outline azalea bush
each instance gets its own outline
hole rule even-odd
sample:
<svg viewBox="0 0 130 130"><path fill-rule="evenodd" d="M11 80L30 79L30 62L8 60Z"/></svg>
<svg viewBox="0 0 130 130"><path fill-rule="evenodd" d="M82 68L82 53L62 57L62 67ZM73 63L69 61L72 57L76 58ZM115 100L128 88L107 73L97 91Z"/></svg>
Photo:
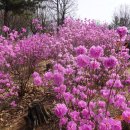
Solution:
<svg viewBox="0 0 130 130"><path fill-rule="evenodd" d="M123 59L119 60L118 57L114 56L105 57L103 53L103 49L100 47L96 47L92 46L88 52L82 53L84 51L80 51L82 54L77 55L74 59L73 64L72 63L65 67L60 64L55 64L53 72L49 72L45 73L44 78L44 82L47 80L52 81L48 83L53 89L56 94L57 99L59 100L58 104L54 107L54 112L60 120L59 124L60 128L64 127L68 130L72 130L95 129L104 130L111 129L113 130L118 129L122 129L121 125L121 121L115 119L116 115L110 111L116 111L120 114L123 114L123 119L129 123L129 111L130 103L127 97L129 89L130 79L126 72L123 69L121 72L121 69L126 66L121 66ZM127 52L125 58L128 58Z"/></svg>
<svg viewBox="0 0 130 130"><path fill-rule="evenodd" d="M90 49L90 47L94 45L97 46L102 46L104 50L104 54L106 55L110 55L111 53L111 49L119 50L117 49L119 48L115 48L115 45L120 38L119 37L115 30L109 30L107 27L107 25L97 25L94 21L86 20L85 21L79 20L74 20L70 18L66 19L63 26L59 27L59 29L58 33L54 33L55 40L53 43L58 46L57 49L59 53L58 54L58 55L54 61L58 62L65 62L65 58L69 56L68 55L72 54L73 56L76 47L81 46L79 45L85 46L86 49ZM63 61L62 60L63 58Z"/></svg>
<svg viewBox="0 0 130 130"><path fill-rule="evenodd" d="M27 91L27 86L31 76L35 69L38 69L39 63L47 61L50 59L52 59L58 53L52 50L55 48L55 47L52 42L54 38L51 35L47 34L43 34L37 33L28 37L26 35L26 29L22 29L21 32L16 31L14 30L10 30L8 27L4 26L3 29L4 34L5 32L5 36L1 36L0 39L1 44L0 45L0 52L1 50L0 57L0 70L11 75L12 79L17 86L19 87L18 94L19 98L20 98L25 95L25 94Z"/></svg>
<svg viewBox="0 0 130 130"><path fill-rule="evenodd" d="M15 107L16 105L15 99L16 100L18 96L18 87L14 84L13 80L12 80L10 75L2 72L0 72L0 110L6 107L10 106Z"/></svg>
<svg viewBox="0 0 130 130"><path fill-rule="evenodd" d="M88 48L89 48L93 45L105 45L107 47L113 47L113 43L115 43L117 41L118 37L117 33L115 33L115 30L109 30L105 24L103 25L97 24L93 21L89 20L81 21L83 20L74 20L69 18L67 19L66 19L64 24L59 30L58 36L60 37L59 39L63 42L67 44L65 44L66 46L68 45L76 47L80 45L85 45L87 49Z"/></svg>
<svg viewBox="0 0 130 130"><path fill-rule="evenodd" d="M110 35L104 33L101 37L100 42L98 41L98 37L95 32L98 27L99 35L103 31L105 27L97 26L93 23L86 24L81 22L77 21L72 24L72 20L67 27L65 26L58 32L66 35L65 36L58 38L60 42L63 41L64 45L58 56L57 60L53 62L54 66L52 71L46 72L42 78L36 71L33 75L34 81L35 86L44 86L48 87L52 89L56 95L57 103L54 108L54 113L59 119L59 127L60 129L64 128L68 130L117 130L115 129L121 130L122 126L121 121L125 121L126 123L130 123L129 117L130 115L130 107L129 94L130 76L127 72L128 61L129 57L128 50L124 45L124 40L128 30L124 27L120 27L115 31L111 32L114 36L109 37ZM87 27L94 27L95 30L86 30L89 34L83 37L79 33L86 33L81 29ZM95 40L92 36L89 40L85 37L86 36L91 35L96 37ZM79 27L80 25L80 29L78 31L74 31ZM79 26L72 26L78 23L79 23ZM109 34L110 31L106 29ZM61 31L67 31L64 33ZM121 116L121 119L117 118ZM104 40L102 43L102 39Z"/></svg>
<svg viewBox="0 0 130 130"><path fill-rule="evenodd" d="M0 37L0 70L2 74L0 85L1 93L0 98L3 106L3 99L6 99L7 103L15 107L15 98L22 98L26 92L30 78L33 78L34 86L45 87L53 91L57 98L55 106L53 110L59 121L59 129L63 128L69 130L111 130L122 129L121 120L125 121L126 123L130 123L130 103L129 99L130 83L130 77L127 71L129 63L128 61L129 57L128 50L124 45L127 34L127 28L123 27L120 27L116 30L109 30L106 25L97 25L95 22L86 20L85 21L77 20L67 19L62 27L59 27L58 32L54 32L53 35L41 33L42 28L36 18L32 23L38 25L35 27L41 31L29 36L24 35L26 32L26 28L19 32L12 30L5 26L2 28L6 35ZM39 69L39 64L44 62L49 62L53 67L45 70L50 70L46 73ZM117 118L121 116L120 120Z"/></svg>
<svg viewBox="0 0 130 130"><path fill-rule="evenodd" d="M50 38L49 37L49 36L37 34L33 36L25 39L23 39L16 43L17 44L13 46L13 51L15 55L15 57L11 57L10 54L7 60L10 66L9 71L11 71L13 74L14 78L17 82L20 87L20 96L23 96L25 93L25 89L26 91L27 84L30 78L30 77L36 68L38 68L38 64L41 62L44 62L50 58L51 58L51 44L47 43Z"/></svg>

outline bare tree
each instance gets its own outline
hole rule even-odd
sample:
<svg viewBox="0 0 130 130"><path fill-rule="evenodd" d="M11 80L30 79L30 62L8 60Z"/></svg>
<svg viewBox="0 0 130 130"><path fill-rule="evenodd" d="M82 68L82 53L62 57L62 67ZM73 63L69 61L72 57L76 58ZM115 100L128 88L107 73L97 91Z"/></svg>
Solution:
<svg viewBox="0 0 130 130"><path fill-rule="evenodd" d="M62 25L63 24L66 17L69 16L70 16L74 13L76 5L76 1L74 0L49 0L51 1L53 6L50 6L50 7L55 14L54 17L57 22L57 26Z"/></svg>
<svg viewBox="0 0 130 130"><path fill-rule="evenodd" d="M114 13L113 17L112 26L114 27L121 26L125 26L129 28L130 30L130 7L127 5L121 5Z"/></svg>
<svg viewBox="0 0 130 130"><path fill-rule="evenodd" d="M61 25L63 24L66 17L68 16L72 16L72 14L74 14L76 7L76 0L46 0L48 1L44 1L40 6L40 8L38 12L40 17L45 21L46 19L49 23L49 21L54 22L55 22L57 26ZM43 8L43 6L46 6L46 8Z"/></svg>

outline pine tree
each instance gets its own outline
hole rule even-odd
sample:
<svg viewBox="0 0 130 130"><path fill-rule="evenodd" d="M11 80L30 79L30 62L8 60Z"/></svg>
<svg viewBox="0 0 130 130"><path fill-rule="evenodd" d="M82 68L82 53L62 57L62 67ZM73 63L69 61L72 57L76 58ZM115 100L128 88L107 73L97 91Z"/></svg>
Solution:
<svg viewBox="0 0 130 130"><path fill-rule="evenodd" d="M26 10L33 11L31 12L35 11L36 7L36 5L40 2L45 1L43 0L0 0L0 10L3 10L4 12L4 25L8 26L8 13L11 11L14 13L20 14L24 12Z"/></svg>

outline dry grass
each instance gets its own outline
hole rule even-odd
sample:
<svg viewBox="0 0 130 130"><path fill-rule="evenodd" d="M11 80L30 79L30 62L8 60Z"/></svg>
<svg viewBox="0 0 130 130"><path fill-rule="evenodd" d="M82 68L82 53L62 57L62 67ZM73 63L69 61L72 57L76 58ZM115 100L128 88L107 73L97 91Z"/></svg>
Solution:
<svg viewBox="0 0 130 130"><path fill-rule="evenodd" d="M129 67L128 72L130 75L130 69Z"/></svg>

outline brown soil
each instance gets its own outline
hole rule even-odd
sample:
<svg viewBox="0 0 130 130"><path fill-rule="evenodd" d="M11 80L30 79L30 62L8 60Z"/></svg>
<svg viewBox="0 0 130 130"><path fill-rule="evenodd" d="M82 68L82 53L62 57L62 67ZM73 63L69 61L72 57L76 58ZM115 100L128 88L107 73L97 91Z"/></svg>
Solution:
<svg viewBox="0 0 130 130"><path fill-rule="evenodd" d="M39 99L42 100L41 103L41 105L45 107L46 109L47 110L51 112L53 107L55 104L55 97L51 94L47 93L43 95L41 92L35 91L37 92L31 93L30 93L24 96L22 100L21 100L16 108L12 108L5 110L1 111L0 114L0 130L30 130L26 128L26 124L25 117L27 116L27 112L29 104L34 101L36 100L38 101ZM38 127L34 130L58 130L57 120L55 116L52 114L51 114L47 121L47 123L44 122L41 126Z"/></svg>

